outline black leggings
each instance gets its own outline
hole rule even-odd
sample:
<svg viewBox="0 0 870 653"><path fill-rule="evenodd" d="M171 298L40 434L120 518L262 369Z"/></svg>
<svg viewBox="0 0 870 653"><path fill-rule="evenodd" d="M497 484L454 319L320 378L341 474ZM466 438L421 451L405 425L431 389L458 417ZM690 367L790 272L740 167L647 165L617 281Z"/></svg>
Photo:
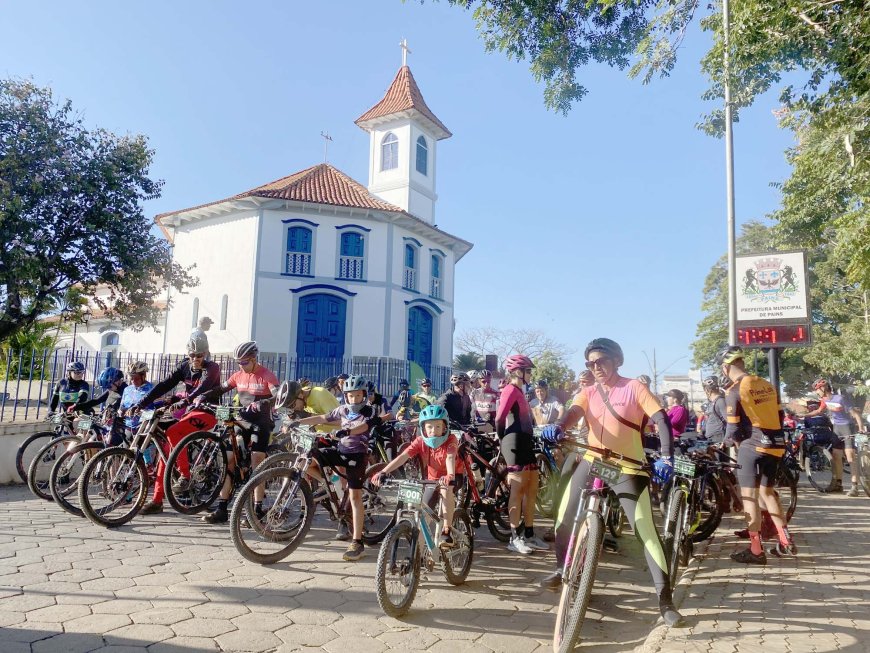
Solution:
<svg viewBox="0 0 870 653"><path fill-rule="evenodd" d="M652 506L648 489L650 481L648 476L641 474L622 474L617 483L611 486L616 494L633 530L644 548L644 553L657 594L661 594L664 589L669 587L666 556L659 535L653 520ZM564 485L556 519L556 548L557 564L561 565L565 558L574 516L578 509L582 489L589 487L591 479L588 474L592 463L582 459L571 472L571 460L566 460L562 473L562 479L568 478Z"/></svg>

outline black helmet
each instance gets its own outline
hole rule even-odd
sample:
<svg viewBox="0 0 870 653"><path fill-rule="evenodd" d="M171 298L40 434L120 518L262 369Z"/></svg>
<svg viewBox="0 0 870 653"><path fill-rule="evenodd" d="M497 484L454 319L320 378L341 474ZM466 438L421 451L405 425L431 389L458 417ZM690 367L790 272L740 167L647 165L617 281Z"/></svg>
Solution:
<svg viewBox="0 0 870 653"><path fill-rule="evenodd" d="M709 376L703 380L702 384L705 389L711 391L715 391L719 390L720 385L717 377L713 376Z"/></svg>
<svg viewBox="0 0 870 653"><path fill-rule="evenodd" d="M406 387L406 389L409 385L409 383L407 379L400 379L398 385L401 387Z"/></svg>
<svg viewBox="0 0 870 653"><path fill-rule="evenodd" d="M636 380L640 382L644 385L649 386L651 383L651 379L648 375L644 374L638 376Z"/></svg>
<svg viewBox="0 0 870 653"><path fill-rule="evenodd" d="M590 353L594 351L599 351L613 359L617 367L621 366L624 362L624 357L623 352L619 344L608 338L596 338L589 343L585 349L584 354L584 358L588 359Z"/></svg>
<svg viewBox="0 0 870 653"><path fill-rule="evenodd" d="M83 363L79 361L74 361L67 364L66 369L67 373L81 373L85 372L85 367Z"/></svg>
<svg viewBox="0 0 870 653"><path fill-rule="evenodd" d="M339 379L335 376L331 376L324 381L324 386L326 389L330 389L339 385Z"/></svg>
<svg viewBox="0 0 870 653"><path fill-rule="evenodd" d="M344 382L342 388L343 393L361 390L367 390L367 385L372 385L371 383L367 384L363 376L351 375Z"/></svg>
<svg viewBox="0 0 870 653"><path fill-rule="evenodd" d="M277 407L289 408L300 395L301 389L300 385L295 381L284 381L281 385L276 395L275 402Z"/></svg>
<svg viewBox="0 0 870 653"><path fill-rule="evenodd" d="M724 345L716 355L714 360L716 365L720 366L724 364L730 364L739 359L744 359L744 351L738 346Z"/></svg>
<svg viewBox="0 0 870 653"><path fill-rule="evenodd" d="M548 389L548 381L545 379L540 379L536 382L535 387L537 388Z"/></svg>
<svg viewBox="0 0 870 653"><path fill-rule="evenodd" d="M419 385L430 385L430 387L432 383L431 380L427 377L428 378L424 378L419 381Z"/></svg>

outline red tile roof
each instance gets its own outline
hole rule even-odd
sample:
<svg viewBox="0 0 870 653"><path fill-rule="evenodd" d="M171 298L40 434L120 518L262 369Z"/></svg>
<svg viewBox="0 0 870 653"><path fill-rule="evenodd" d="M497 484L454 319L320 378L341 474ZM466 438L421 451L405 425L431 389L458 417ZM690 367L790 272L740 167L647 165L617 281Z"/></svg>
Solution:
<svg viewBox="0 0 870 653"><path fill-rule="evenodd" d="M225 199L189 208L157 215L155 220L159 222L162 218L197 209L230 201L253 197L279 199L355 208L359 208L398 212L404 212L401 208L383 201L368 192L366 188L331 165L323 163Z"/></svg>
<svg viewBox="0 0 870 653"><path fill-rule="evenodd" d="M355 124L362 127L362 123L377 118L387 116L409 110L416 110L435 125L439 129L444 132L443 139L452 135L448 129L434 114L428 107L408 66L403 66L399 70L390 87L381 101L375 105L356 120Z"/></svg>

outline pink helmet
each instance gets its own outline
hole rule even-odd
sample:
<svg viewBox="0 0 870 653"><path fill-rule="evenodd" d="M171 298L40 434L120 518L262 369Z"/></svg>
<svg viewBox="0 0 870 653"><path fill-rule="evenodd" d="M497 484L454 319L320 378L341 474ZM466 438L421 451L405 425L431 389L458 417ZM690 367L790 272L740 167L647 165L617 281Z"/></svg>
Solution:
<svg viewBox="0 0 870 653"><path fill-rule="evenodd" d="M534 368L534 365L529 357L521 354L517 354L508 357L505 361L504 364L505 369L509 372L513 372L520 369L530 369Z"/></svg>

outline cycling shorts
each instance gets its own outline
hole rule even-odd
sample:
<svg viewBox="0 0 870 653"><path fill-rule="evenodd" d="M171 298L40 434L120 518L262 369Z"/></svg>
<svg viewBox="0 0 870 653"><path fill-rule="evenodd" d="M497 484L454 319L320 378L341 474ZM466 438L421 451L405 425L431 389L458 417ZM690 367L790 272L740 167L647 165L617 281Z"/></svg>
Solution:
<svg viewBox="0 0 870 653"><path fill-rule="evenodd" d="M326 447L318 450L316 456L318 463L322 466L334 467L343 469L347 479L348 488L357 490L362 489L366 476L368 456L368 452L356 453L341 453L337 447Z"/></svg>
<svg viewBox="0 0 870 653"><path fill-rule="evenodd" d="M523 433L506 433L500 440L501 453L505 461L508 472L517 472L537 469L537 464L534 449L534 439L532 435Z"/></svg>
<svg viewBox="0 0 870 653"><path fill-rule="evenodd" d="M759 486L774 487L776 474L781 458L756 451L756 446L745 441L738 449L737 460L740 468L735 470L739 486L743 488L759 488Z"/></svg>
<svg viewBox="0 0 870 653"><path fill-rule="evenodd" d="M833 429L834 433L837 437L834 438L833 449L837 450L850 449L854 449L854 436L853 429L851 424L834 424Z"/></svg>
<svg viewBox="0 0 870 653"><path fill-rule="evenodd" d="M257 452L266 453L270 443L271 433L273 423L270 417L268 420L262 420L258 422L250 422L239 420L236 429L236 433L243 435L245 443L249 448L251 452ZM253 434L256 434L256 443L254 440Z"/></svg>

